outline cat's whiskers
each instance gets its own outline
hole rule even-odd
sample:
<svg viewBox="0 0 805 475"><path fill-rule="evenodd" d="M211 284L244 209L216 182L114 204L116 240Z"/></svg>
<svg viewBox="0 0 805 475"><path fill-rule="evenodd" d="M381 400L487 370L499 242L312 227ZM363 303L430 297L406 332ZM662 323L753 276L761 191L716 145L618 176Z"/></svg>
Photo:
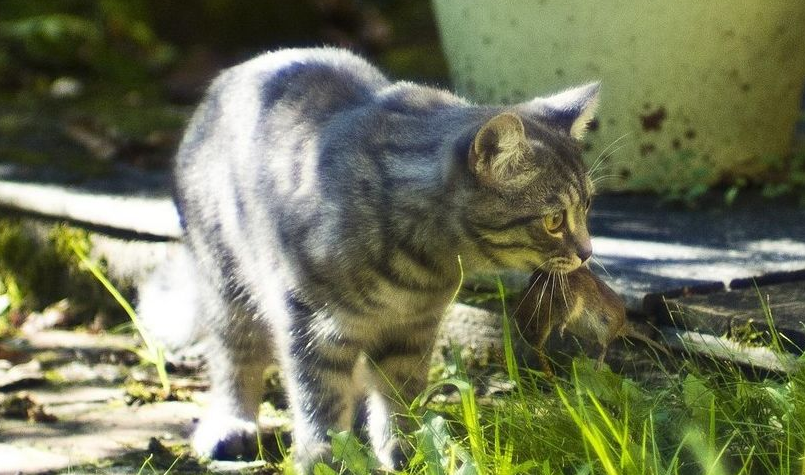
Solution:
<svg viewBox="0 0 805 475"><path fill-rule="evenodd" d="M527 298L530 294L530 293L535 287L537 283L537 279L535 279L522 295L519 303L512 313L512 315L515 315L521 307L523 303ZM536 273L549 262L545 261L537 267L532 271Z"/></svg>
<svg viewBox="0 0 805 475"><path fill-rule="evenodd" d="M620 141L626 137L631 134L631 132L627 132L612 142L604 148L591 166L587 173L587 175L592 177L593 175L604 163L626 144L622 144L615 149L608 153L609 149Z"/></svg>
<svg viewBox="0 0 805 475"><path fill-rule="evenodd" d="M551 289L549 297L548 308L548 315L552 315L552 306L554 293L555 289L556 279L556 275L554 271L550 271L549 274L549 278L551 281Z"/></svg>
<svg viewBox="0 0 805 475"><path fill-rule="evenodd" d="M613 141L608 144L599 154L599 155L596 160L596 162L604 156L610 148L611 147L615 145L621 140L634 132L628 131Z"/></svg>
<svg viewBox="0 0 805 475"><path fill-rule="evenodd" d="M607 275L608 277L612 277L611 275L603 263L594 256L592 256L592 262L599 266Z"/></svg>
<svg viewBox="0 0 805 475"><path fill-rule="evenodd" d="M607 175L603 175L596 177L591 180L592 184L594 185L605 180L613 178L619 178L622 176L618 174L609 174Z"/></svg>
<svg viewBox="0 0 805 475"><path fill-rule="evenodd" d="M628 144L624 143L619 146L608 153L600 163L594 168L589 169L586 175L590 178L592 186L601 181L605 178L615 177L619 177L620 175L611 174L609 175L595 175L603 165L603 163L611 157L622 148ZM600 171L603 172L604 171L603 167Z"/></svg>
<svg viewBox="0 0 805 475"><path fill-rule="evenodd" d="M598 171L603 171L603 166L606 161L613 156L624 147L628 144L622 144L608 153L597 167L593 170L588 171L587 175L592 178L595 178L595 173L600 172Z"/></svg>
<svg viewBox="0 0 805 475"><path fill-rule="evenodd" d="M569 306L567 298L565 291L565 279L567 279L567 274L565 273L560 273L558 274L559 280L559 288L561 292L566 309L569 310Z"/></svg>
<svg viewBox="0 0 805 475"><path fill-rule="evenodd" d="M525 324L524 328L528 328L531 324L538 311L540 310L542 303L544 297L547 289L548 282L550 279L550 271L548 276L545 280L541 290L540 295L529 319Z"/></svg>

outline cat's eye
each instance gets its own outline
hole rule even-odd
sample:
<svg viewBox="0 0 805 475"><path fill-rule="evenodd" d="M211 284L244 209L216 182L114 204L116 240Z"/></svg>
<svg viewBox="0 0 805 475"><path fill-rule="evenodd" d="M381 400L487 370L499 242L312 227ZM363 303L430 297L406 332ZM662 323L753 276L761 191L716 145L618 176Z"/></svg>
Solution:
<svg viewBox="0 0 805 475"><path fill-rule="evenodd" d="M564 223L564 211L560 211L551 214L544 217L545 226L548 232L553 233L557 232L561 228Z"/></svg>

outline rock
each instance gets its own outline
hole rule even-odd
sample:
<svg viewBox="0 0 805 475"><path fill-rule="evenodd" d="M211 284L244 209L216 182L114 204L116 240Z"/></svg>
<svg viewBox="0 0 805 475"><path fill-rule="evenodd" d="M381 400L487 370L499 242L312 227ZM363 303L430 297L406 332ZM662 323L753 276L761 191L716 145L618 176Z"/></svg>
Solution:
<svg viewBox="0 0 805 475"><path fill-rule="evenodd" d="M139 343L136 337L129 335L122 335L103 333L88 333L79 331L49 330L43 331L8 341L15 346L30 351L61 350L69 349L75 352L110 352L129 351Z"/></svg>
<svg viewBox="0 0 805 475"><path fill-rule="evenodd" d="M56 79L50 84L50 95L55 99L71 99L79 97L84 92L84 83L73 77L64 76Z"/></svg>
<svg viewBox="0 0 805 475"><path fill-rule="evenodd" d="M59 326L65 326L71 323L71 319L75 316L75 312L71 311L71 305L69 299L63 299L51 305L50 305L41 312L33 312L27 315L23 324L20 329L22 333L29 334L48 329L52 329Z"/></svg>
<svg viewBox="0 0 805 475"><path fill-rule="evenodd" d="M0 189L0 205L16 210L62 220L66 220L102 228L125 231L146 237L175 238L180 235L178 216L172 203L169 199L152 198L122 193L111 193L103 190L91 191L49 184L9 181L3 180Z"/></svg>
<svg viewBox="0 0 805 475"><path fill-rule="evenodd" d="M44 428L42 424L32 424L23 421L3 420L3 437L0 445L0 473L35 473L43 470L68 471L73 467L119 456L139 448L147 447L151 438L168 434L171 438L182 439L186 438L190 429L190 420L201 415L201 409L197 404L188 402L163 402L133 407L120 404L121 391L116 389L111 393L107 390L94 389L88 393L84 387L78 391L86 394L82 396L69 389L62 388L56 397L65 403L48 405L48 409L60 419ZM73 402L77 397L82 398L83 402ZM112 400L107 399L110 394L117 395ZM43 401L45 397L40 396L36 399ZM138 461L140 465L147 455Z"/></svg>
<svg viewBox="0 0 805 475"><path fill-rule="evenodd" d="M250 471L262 468L267 466L267 462L262 460L250 461L221 461L217 460L210 463L207 467L211 472L218 473L247 473Z"/></svg>
<svg viewBox="0 0 805 475"><path fill-rule="evenodd" d="M701 295L690 295L666 299L663 305L657 303L652 309L659 318L658 323L660 324L717 336L730 335L737 339L760 338L755 344L771 344L771 338L768 334L771 323L782 336L781 340L789 351L801 354L805 343L805 280L751 288L741 288Z"/></svg>
<svg viewBox="0 0 805 475"><path fill-rule="evenodd" d="M20 392L15 394L0 397L0 417L23 420L31 422L54 422L58 419L46 411L42 405L34 401L28 392Z"/></svg>
<svg viewBox="0 0 805 475"><path fill-rule="evenodd" d="M101 363L92 365L78 361L72 361L53 370L57 377L62 379L69 384L88 383L101 383L114 384L122 382L125 378L125 367L118 365Z"/></svg>
<svg viewBox="0 0 805 475"><path fill-rule="evenodd" d="M502 315L492 311L455 302L448 310L440 327L433 355L436 364L452 360L452 345L460 347L462 359L471 367L486 366L499 355L502 342L501 323Z"/></svg>
<svg viewBox="0 0 805 475"><path fill-rule="evenodd" d="M669 347L679 351L707 356L714 359L734 362L740 364L783 373L794 373L801 370L804 365L793 355L782 352L775 352L766 347L758 346L750 346L722 337L690 331L678 330L666 327L662 330L663 336Z"/></svg>
<svg viewBox="0 0 805 475"><path fill-rule="evenodd" d="M42 450L31 447L22 447L6 443L0 443L0 473L5 474L32 474L52 471L54 470L67 469L74 464L69 453L56 453L46 450Z"/></svg>
<svg viewBox="0 0 805 475"><path fill-rule="evenodd" d="M45 376L42 370L40 362L34 359L27 363L16 365L6 369L0 369L0 391L8 391L17 389L31 387L45 382Z"/></svg>

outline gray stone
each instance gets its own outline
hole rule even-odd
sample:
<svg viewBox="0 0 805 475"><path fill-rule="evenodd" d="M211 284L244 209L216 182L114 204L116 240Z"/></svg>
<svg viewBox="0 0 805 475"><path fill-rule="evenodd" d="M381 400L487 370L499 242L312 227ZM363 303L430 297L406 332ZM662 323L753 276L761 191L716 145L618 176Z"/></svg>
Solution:
<svg viewBox="0 0 805 475"><path fill-rule="evenodd" d="M166 198L155 198L144 196L111 194L64 187L50 184L4 181L0 183L0 206L41 216L85 224L98 228L118 230L149 237L162 237L177 238L180 233L177 213L171 201Z"/></svg>
<svg viewBox="0 0 805 475"><path fill-rule="evenodd" d="M644 295L682 288L697 288L775 272L805 269L805 209L787 201L772 201L748 193L740 196L733 207L712 199L697 209L670 206L657 197L642 195L597 196L590 218L595 260L591 267L625 298L630 309L641 311ZM86 224L124 238L151 241L172 241L180 236L178 217L168 195L164 177L126 176L125 180L83 183L80 187L69 188L48 182L20 181L18 174L0 169L0 207ZM127 249L119 246L103 252L113 268L115 261L128 261L120 265L125 275L138 275L134 267L149 268L170 250L134 250L134 245ZM520 291L528 281L528 275L521 273L503 273L503 280L508 291ZM496 292L494 279L481 275L467 278L467 286ZM102 239L98 239L98 246L103 247Z"/></svg>
<svg viewBox="0 0 805 475"><path fill-rule="evenodd" d="M805 280L752 288L742 288L702 295L691 295L666 300L661 304L657 303L653 310L658 317L659 324L715 335L729 335L741 338L757 332L769 332L771 322L782 336L788 350L799 353L805 349ZM769 342L767 337L764 342Z"/></svg>
<svg viewBox="0 0 805 475"><path fill-rule="evenodd" d="M440 327L433 356L436 364L452 360L452 350L453 346L460 348L462 358L472 366L480 365L485 366L490 360L494 360L500 351L502 342L501 323L502 315L499 313L459 303L455 303L446 313Z"/></svg>
<svg viewBox="0 0 805 475"><path fill-rule="evenodd" d="M36 359L29 362L13 366L6 369L0 368L0 391L8 391L32 386L40 384L46 380L40 364Z"/></svg>
<svg viewBox="0 0 805 475"><path fill-rule="evenodd" d="M30 447L18 446L10 443L6 443L0 440L0 474L19 474L38 473L70 468L73 464L70 456Z"/></svg>
<svg viewBox="0 0 805 475"><path fill-rule="evenodd" d="M666 343L670 348L687 353L694 353L709 357L713 359L730 361L736 363L777 372L792 373L799 371L803 368L803 364L794 355L784 352L776 352L767 347L742 344L733 340L709 334L669 328L664 328L662 334Z"/></svg>
<svg viewBox="0 0 805 475"><path fill-rule="evenodd" d="M28 351L62 350L66 349L77 351L95 352L100 351L110 352L129 351L137 345L137 338L129 335L101 334L88 333L77 331L55 330L33 332L21 337L7 340L6 344L13 348Z"/></svg>
<svg viewBox="0 0 805 475"><path fill-rule="evenodd" d="M96 364L92 365L77 361L73 361L54 370L55 375L59 378L71 384L82 383L120 383L126 378L126 368L120 365L106 364Z"/></svg>
<svg viewBox="0 0 805 475"><path fill-rule="evenodd" d="M50 406L46 408L59 418L57 422L45 424L32 424L22 421L3 420L2 438L0 442L0 473L18 472L33 473L44 470L63 470L75 465L82 465L117 456L135 450L143 450L153 436L176 438L186 438L190 421L202 412L197 404L189 402L163 402L137 406L125 406L115 399L109 402L81 402L62 407ZM70 388L65 388L63 392L70 396ZM29 458L33 453L41 455L34 458Z"/></svg>
<svg viewBox="0 0 805 475"><path fill-rule="evenodd" d="M211 471L217 473L242 473L245 471L256 470L267 466L267 462L259 460L255 461L213 461L206 467Z"/></svg>
<svg viewBox="0 0 805 475"><path fill-rule="evenodd" d="M805 209L790 202L765 200L757 196L742 197L732 208L717 202L695 210L664 206L659 199L642 196L606 196L596 200L590 221L597 261L607 270L600 270L600 275L625 296L633 309L642 310L642 298L647 294L685 287L693 288L720 283L727 284L734 279L758 276L772 272L805 269Z"/></svg>

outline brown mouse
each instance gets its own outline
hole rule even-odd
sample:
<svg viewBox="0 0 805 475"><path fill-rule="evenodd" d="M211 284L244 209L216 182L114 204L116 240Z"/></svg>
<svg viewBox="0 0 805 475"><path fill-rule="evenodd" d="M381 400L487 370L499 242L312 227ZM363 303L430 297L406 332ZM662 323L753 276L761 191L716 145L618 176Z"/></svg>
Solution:
<svg viewBox="0 0 805 475"><path fill-rule="evenodd" d="M616 339L622 337L638 339L663 352L668 353L662 346L636 330L627 320L624 302L616 293L586 267L581 267L575 271L563 275L535 272L514 311L514 319L523 336L534 346L542 369L549 374L554 374L546 356L544 347L553 329L558 327L561 336L565 330L583 339L597 342L603 347L598 360L598 366L602 364L609 345Z"/></svg>

